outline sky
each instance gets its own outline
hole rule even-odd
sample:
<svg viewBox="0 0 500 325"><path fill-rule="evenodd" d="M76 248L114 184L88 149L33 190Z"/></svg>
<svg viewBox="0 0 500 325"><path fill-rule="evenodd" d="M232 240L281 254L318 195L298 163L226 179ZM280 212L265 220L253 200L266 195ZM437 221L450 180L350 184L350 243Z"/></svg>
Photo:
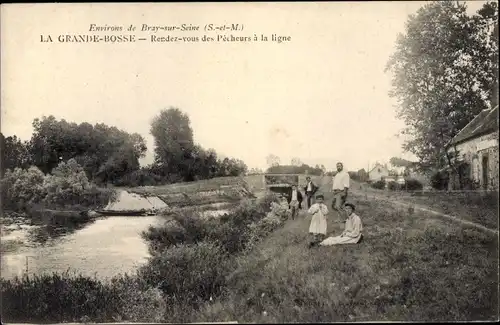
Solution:
<svg viewBox="0 0 500 325"><path fill-rule="evenodd" d="M396 118L395 100L389 97L391 75L383 70L393 51L398 33L403 32L408 15L416 12L425 2L394 2L246 3L67 4L4 4L1 8L1 131L5 136L16 135L25 141L31 137L33 119L51 115L72 122L106 123L127 131L140 133L147 140L148 152L141 164L145 165L153 161L153 139L149 132L151 119L164 108L177 107L189 115L195 141L206 148L214 148L220 155L242 159L251 168L266 168L266 157L270 154L278 155L284 165L296 157L311 165L320 164L331 170L339 160L349 170L366 169L377 161L386 162L393 156L414 160L414 156L401 150L403 140L398 134L405 124ZM105 35L107 32L89 32L90 24L127 27L132 24L138 28L133 34L149 39L133 43L61 43L56 40L59 35ZM198 36L209 35L268 36L268 42L233 42L157 43L148 41L153 36ZM150 26L190 24L200 26L202 31L140 32L143 23ZM203 27L210 24L237 24L243 25L243 31L204 32ZM290 41L279 43L271 41L272 34L291 37ZM469 12L479 9L483 2L468 2ZM51 35L55 42L41 42L41 35ZM132 34L126 31L117 34Z"/></svg>

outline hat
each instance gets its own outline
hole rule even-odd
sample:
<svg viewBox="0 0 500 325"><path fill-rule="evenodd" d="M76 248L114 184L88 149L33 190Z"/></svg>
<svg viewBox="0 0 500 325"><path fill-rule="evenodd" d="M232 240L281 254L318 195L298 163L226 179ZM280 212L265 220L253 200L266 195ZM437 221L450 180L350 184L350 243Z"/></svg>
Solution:
<svg viewBox="0 0 500 325"><path fill-rule="evenodd" d="M354 212L355 210L355 208L354 204L351 203L346 203L344 206L348 207L347 206L351 207Z"/></svg>
<svg viewBox="0 0 500 325"><path fill-rule="evenodd" d="M319 198L324 199L324 195L320 194L318 194L317 196L316 194L316 199L321 199Z"/></svg>

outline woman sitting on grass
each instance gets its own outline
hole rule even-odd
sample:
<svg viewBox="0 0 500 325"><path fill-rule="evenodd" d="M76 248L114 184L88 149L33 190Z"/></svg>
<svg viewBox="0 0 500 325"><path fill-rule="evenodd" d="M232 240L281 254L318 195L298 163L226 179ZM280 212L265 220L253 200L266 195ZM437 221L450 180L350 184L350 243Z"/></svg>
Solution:
<svg viewBox="0 0 500 325"><path fill-rule="evenodd" d="M323 203L324 197L323 195L316 195L316 202L309 208L308 213L312 215L311 224L310 222L309 232L312 236L312 239L309 245L309 247L315 246L320 242L326 237L327 227L327 222L326 217L328 213L328 207Z"/></svg>
<svg viewBox="0 0 500 325"><path fill-rule="evenodd" d="M354 205L350 203L346 203L345 207L348 217L345 223L345 229L340 236L330 237L322 241L319 245L324 246L328 246L340 244L347 244L358 243L362 236L362 223L360 217L354 213L355 209Z"/></svg>

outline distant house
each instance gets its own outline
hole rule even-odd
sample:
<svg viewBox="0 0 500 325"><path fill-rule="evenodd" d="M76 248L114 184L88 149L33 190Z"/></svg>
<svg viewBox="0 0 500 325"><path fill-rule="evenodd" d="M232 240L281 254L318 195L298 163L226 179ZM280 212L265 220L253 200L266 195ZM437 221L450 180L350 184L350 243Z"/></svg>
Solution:
<svg viewBox="0 0 500 325"><path fill-rule="evenodd" d="M374 167L369 171L368 176L370 181L375 182L384 179L389 176L389 170L386 165L383 165L379 163L376 163Z"/></svg>
<svg viewBox="0 0 500 325"><path fill-rule="evenodd" d="M357 175L359 179L359 181L365 182L369 179L368 174L364 168L362 169L361 169L357 171Z"/></svg>
<svg viewBox="0 0 500 325"><path fill-rule="evenodd" d="M487 190L498 190L498 161L499 157L498 153L499 147L498 116L498 104L494 108L482 111L469 123L447 144L446 149L449 155L455 157L457 162L461 162L464 167L460 169L460 176L455 172L450 172L450 179L448 186L449 190L462 188L464 183L460 184L459 178L467 178L477 185L481 188Z"/></svg>

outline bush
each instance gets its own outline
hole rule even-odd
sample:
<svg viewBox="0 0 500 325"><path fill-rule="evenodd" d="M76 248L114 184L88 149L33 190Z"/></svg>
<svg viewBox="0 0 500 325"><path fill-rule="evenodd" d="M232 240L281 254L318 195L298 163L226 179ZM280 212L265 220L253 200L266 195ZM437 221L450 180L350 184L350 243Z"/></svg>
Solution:
<svg viewBox="0 0 500 325"><path fill-rule="evenodd" d="M116 297L112 291L98 280L81 276L72 276L66 273L61 275L57 274L18 278L10 281L1 280L2 306L2 317L6 319L15 320L19 322L52 322L77 321L85 315L95 321L112 319L113 315L119 313Z"/></svg>
<svg viewBox="0 0 500 325"><path fill-rule="evenodd" d="M385 180L381 180L371 183L371 187L375 188L376 189L384 189L386 185L386 184Z"/></svg>
<svg viewBox="0 0 500 325"><path fill-rule="evenodd" d="M445 172L438 171L431 176L431 185L434 189L439 190L445 190L448 188L449 178L449 173Z"/></svg>
<svg viewBox="0 0 500 325"><path fill-rule="evenodd" d="M388 189L392 191L398 191L402 189L402 188L401 184L398 183L394 181L390 181L387 185Z"/></svg>
<svg viewBox="0 0 500 325"><path fill-rule="evenodd" d="M135 277L126 276L113 278L110 283L101 281L97 279L65 272L61 274L48 274L22 277L11 280L0 279L2 302L2 317L12 322L31 322L35 323L50 322L82 322L90 320L97 322L108 322L113 320L142 321L160 322L165 310L165 303L159 291L153 288L146 288L141 280Z"/></svg>
<svg viewBox="0 0 500 325"><path fill-rule="evenodd" d="M180 245L167 249L151 258L148 264L140 268L137 275L142 279L151 287L156 287L160 289L168 300L171 300L176 303L185 303L190 305L194 305L209 300L211 296L217 296L221 291L225 284L225 278L229 273L231 264L230 257L223 248L214 243L203 242L195 244Z"/></svg>
<svg viewBox="0 0 500 325"><path fill-rule="evenodd" d="M405 185L406 190L411 191L421 190L423 189L423 185L420 181L413 179L407 179Z"/></svg>
<svg viewBox="0 0 500 325"><path fill-rule="evenodd" d="M165 178L160 175L157 175L154 171L146 167L140 169L127 174L117 179L113 183L117 186L127 186L131 187L144 186L150 186L163 185L169 183L168 179Z"/></svg>
<svg viewBox="0 0 500 325"><path fill-rule="evenodd" d="M1 181L2 201L2 205L4 209L9 209L17 211L26 211L29 206L31 205L40 203L46 195L46 191L43 185L45 174L36 167L31 167L26 169L17 168L12 171L8 169Z"/></svg>
<svg viewBox="0 0 500 325"><path fill-rule="evenodd" d="M23 169L17 168L13 171L8 170L1 182L2 194L2 200L4 209L10 209L16 211L27 211L32 210L36 207L41 208L59 208L81 210L88 210L88 208L96 208L107 204L111 200L115 194L115 190L98 188L93 184L90 183L82 167L76 163L75 159L70 159L69 161L60 163L57 167L53 169L52 174L44 175L38 168L33 166L27 169Z"/></svg>
<svg viewBox="0 0 500 325"><path fill-rule="evenodd" d="M153 255L173 246L183 244L195 244L205 239L209 234L209 229L213 228L219 221L208 219L210 220L203 219L199 213L192 211L184 211L182 215L179 213L169 213L167 218L171 218L166 221L163 226L159 227L150 226L147 231L142 232L142 237L148 242L149 252Z"/></svg>

